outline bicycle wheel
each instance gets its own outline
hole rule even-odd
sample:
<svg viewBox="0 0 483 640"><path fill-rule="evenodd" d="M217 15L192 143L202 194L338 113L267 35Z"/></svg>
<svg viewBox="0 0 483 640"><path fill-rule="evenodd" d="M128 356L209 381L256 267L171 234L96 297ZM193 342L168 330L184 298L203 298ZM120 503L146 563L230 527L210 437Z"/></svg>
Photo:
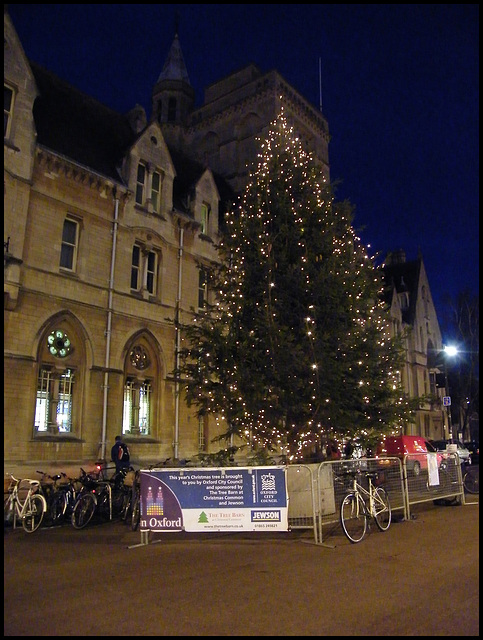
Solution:
<svg viewBox="0 0 483 640"><path fill-rule="evenodd" d="M75 505L76 501L76 496L77 492L74 486L71 486L65 491L66 505L64 516L64 520L70 520L72 515L73 509Z"/></svg>
<svg viewBox="0 0 483 640"><path fill-rule="evenodd" d="M349 493L344 498L341 504L340 511L340 520L343 531L351 543L359 543L364 537L367 530L367 514L365 504L363 499L359 494Z"/></svg>
<svg viewBox="0 0 483 640"><path fill-rule="evenodd" d="M132 496L133 498L132 488L130 488L128 492L126 492L124 496L124 500L121 511L121 520L125 522L131 510L132 504Z"/></svg>
<svg viewBox="0 0 483 640"><path fill-rule="evenodd" d="M4 496L4 528L13 525L14 521L15 509L15 505L13 497L9 495L6 499Z"/></svg>
<svg viewBox="0 0 483 640"><path fill-rule="evenodd" d="M465 473L463 482L465 491L471 494L479 494L479 470L471 469Z"/></svg>
<svg viewBox="0 0 483 640"><path fill-rule="evenodd" d="M391 523L391 508L388 494L385 489L381 487L377 487L374 493L373 503L374 507L374 518L378 527L382 531L386 531L389 527Z"/></svg>
<svg viewBox="0 0 483 640"><path fill-rule="evenodd" d="M97 495L97 512L102 518L110 520L114 513L114 506L112 492L110 495L108 487L104 487Z"/></svg>
<svg viewBox="0 0 483 640"><path fill-rule="evenodd" d="M128 494L124 487L119 488L121 489L113 489L111 494L112 498L112 517L121 517L124 510L126 506L126 502L128 499Z"/></svg>
<svg viewBox="0 0 483 640"><path fill-rule="evenodd" d="M82 529L89 523L93 516L96 509L97 503L95 496L91 493L84 493L79 498L74 507L71 519L72 526L77 529Z"/></svg>
<svg viewBox="0 0 483 640"><path fill-rule="evenodd" d="M65 491L57 491L52 497L49 507L50 516L50 520L53 526L61 524L64 519L65 514L67 505L67 497Z"/></svg>
<svg viewBox="0 0 483 640"><path fill-rule="evenodd" d="M22 526L27 533L33 533L39 528L43 520L46 507L46 502L44 497L39 494L35 494L27 498L27 505L26 512L22 520Z"/></svg>
<svg viewBox="0 0 483 640"><path fill-rule="evenodd" d="M132 507L131 522L131 527L133 531L136 531L139 525L140 521L140 500L139 493L136 493Z"/></svg>

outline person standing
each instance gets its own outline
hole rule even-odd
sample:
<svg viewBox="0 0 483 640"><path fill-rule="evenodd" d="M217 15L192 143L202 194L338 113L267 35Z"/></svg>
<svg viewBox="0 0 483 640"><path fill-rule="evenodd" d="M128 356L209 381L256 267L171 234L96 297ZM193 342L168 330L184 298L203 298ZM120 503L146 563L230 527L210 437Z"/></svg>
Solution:
<svg viewBox="0 0 483 640"><path fill-rule="evenodd" d="M328 443L326 448L326 452L327 460L338 460L341 458L341 454L339 449L336 443L332 438Z"/></svg>
<svg viewBox="0 0 483 640"><path fill-rule="evenodd" d="M344 448L344 456L347 460L348 459L352 458L353 450L354 452L354 447L352 441L353 440L348 440Z"/></svg>
<svg viewBox="0 0 483 640"><path fill-rule="evenodd" d="M111 450L111 460L115 463L116 467L116 472L120 472L121 470L130 467L130 453L127 444L122 441L122 436L118 434L115 438L115 443Z"/></svg>

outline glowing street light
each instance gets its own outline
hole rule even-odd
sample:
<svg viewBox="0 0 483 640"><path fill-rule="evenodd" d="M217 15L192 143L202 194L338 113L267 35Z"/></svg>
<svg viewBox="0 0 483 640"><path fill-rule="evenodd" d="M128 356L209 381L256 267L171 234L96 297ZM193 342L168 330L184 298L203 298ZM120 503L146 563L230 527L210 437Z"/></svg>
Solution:
<svg viewBox="0 0 483 640"><path fill-rule="evenodd" d="M443 399L443 405L446 406L447 411L448 425L448 435L450 439L453 439L452 429L451 408L451 396L450 396L448 379L447 370L447 357L453 357L458 354L458 350L455 346L447 345L442 348L445 354L444 363L445 391L447 395Z"/></svg>

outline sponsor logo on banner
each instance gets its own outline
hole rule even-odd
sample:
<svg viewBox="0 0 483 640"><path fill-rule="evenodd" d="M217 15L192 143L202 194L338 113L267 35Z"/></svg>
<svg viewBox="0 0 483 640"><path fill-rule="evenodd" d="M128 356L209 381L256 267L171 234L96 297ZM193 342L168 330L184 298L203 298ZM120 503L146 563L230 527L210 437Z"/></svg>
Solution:
<svg viewBox="0 0 483 640"><path fill-rule="evenodd" d="M267 510L262 511L256 510L251 510L251 522L265 521L264 522L272 521L281 522L281 512L278 510L271 510L267 511Z"/></svg>

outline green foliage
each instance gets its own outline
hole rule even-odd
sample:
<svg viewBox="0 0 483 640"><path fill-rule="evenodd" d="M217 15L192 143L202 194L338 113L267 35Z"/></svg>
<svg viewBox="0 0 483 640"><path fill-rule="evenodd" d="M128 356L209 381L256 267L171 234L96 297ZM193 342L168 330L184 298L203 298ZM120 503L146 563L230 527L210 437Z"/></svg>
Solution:
<svg viewBox="0 0 483 640"><path fill-rule="evenodd" d="M192 463L193 466L208 467L219 467L234 466L234 455L237 451L237 447L230 447L226 449L220 449L219 451L212 453L199 453L195 458Z"/></svg>
<svg viewBox="0 0 483 640"><path fill-rule="evenodd" d="M331 437L338 439L361 436L367 441L409 421L418 402L408 402L398 381L403 352L400 341L389 338L388 316L382 301L383 277L352 228L353 212L349 202L336 202L330 186L310 156L306 154L281 113L262 145L260 159L237 209L229 214L218 249L221 262L210 265L208 285L214 297L203 311L194 315L194 322L182 326L184 342L180 355L180 370L189 403L197 405L199 415L211 413L224 420L223 438L229 439L235 433L257 451L283 451L299 459L309 447Z"/></svg>

